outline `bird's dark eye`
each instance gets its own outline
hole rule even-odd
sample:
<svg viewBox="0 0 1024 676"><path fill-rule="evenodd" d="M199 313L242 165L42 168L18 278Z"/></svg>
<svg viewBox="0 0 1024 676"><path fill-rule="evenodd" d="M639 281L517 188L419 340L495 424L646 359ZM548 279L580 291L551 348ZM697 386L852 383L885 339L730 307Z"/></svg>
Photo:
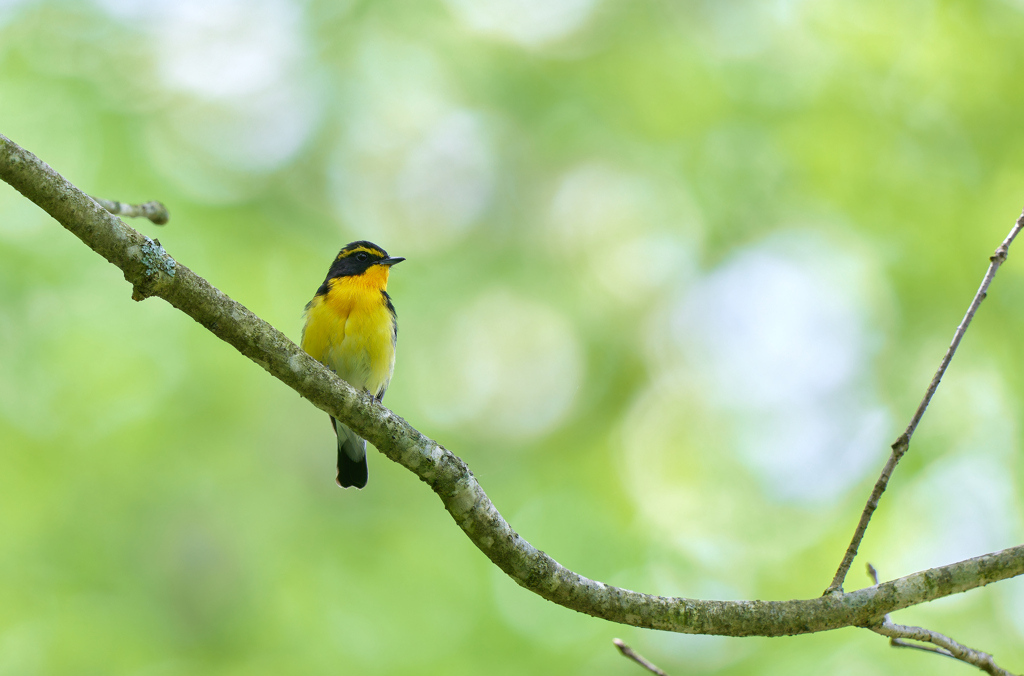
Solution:
<svg viewBox="0 0 1024 676"><path fill-rule="evenodd" d="M363 252L361 252L356 255L356 259L362 262L363 262L367 261L369 257L367 253Z"/></svg>

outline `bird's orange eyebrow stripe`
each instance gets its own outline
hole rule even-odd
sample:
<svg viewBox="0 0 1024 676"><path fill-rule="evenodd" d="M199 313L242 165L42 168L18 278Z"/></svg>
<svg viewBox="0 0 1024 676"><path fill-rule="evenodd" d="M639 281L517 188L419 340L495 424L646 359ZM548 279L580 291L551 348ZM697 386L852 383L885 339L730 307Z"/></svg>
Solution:
<svg viewBox="0 0 1024 676"><path fill-rule="evenodd" d="M362 246L360 246L353 249L340 252L336 258L338 260L360 252L365 252L378 257L382 257L383 255L381 251Z"/></svg>

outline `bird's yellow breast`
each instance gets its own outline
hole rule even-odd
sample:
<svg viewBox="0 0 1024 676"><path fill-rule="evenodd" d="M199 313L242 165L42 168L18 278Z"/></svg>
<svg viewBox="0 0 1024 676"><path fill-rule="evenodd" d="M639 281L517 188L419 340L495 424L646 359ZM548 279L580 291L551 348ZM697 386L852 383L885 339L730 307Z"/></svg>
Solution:
<svg viewBox="0 0 1024 676"><path fill-rule="evenodd" d="M387 281L387 268L371 269L362 275L329 279L327 293L315 296L308 308L302 339L302 348L312 356L331 368L353 387L381 396L389 383L393 371L395 356L395 319L388 307L383 294Z"/></svg>

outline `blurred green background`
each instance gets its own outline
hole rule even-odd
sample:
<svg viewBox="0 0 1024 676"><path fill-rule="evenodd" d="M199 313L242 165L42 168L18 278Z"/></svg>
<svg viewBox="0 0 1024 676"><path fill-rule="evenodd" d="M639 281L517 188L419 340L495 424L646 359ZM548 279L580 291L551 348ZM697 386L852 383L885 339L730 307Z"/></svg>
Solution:
<svg viewBox="0 0 1024 676"><path fill-rule="evenodd" d="M997 246L1024 205L1024 3L1017 0L879 2L580 0L307 1L259 0L0 2L0 130L91 194L125 201L163 200L173 215L169 227L131 223L216 286L298 340L303 310L340 246L365 237L406 258L390 284L401 327L397 368L385 404L465 459L505 517L532 543L588 577L649 592L721 599L813 597L828 584L891 442L907 422ZM344 492L334 486L334 438L325 415L158 298L136 305L121 275L5 184L0 188L0 674L641 674L610 643L618 635L672 674L967 674L967 665L903 650L862 629L775 640L678 636L617 626L556 607L512 583L474 549L420 480L371 450L368 489ZM1024 385L1024 252L1004 266L875 518L846 588L865 586L867 560L889 579L1024 541L1019 414ZM1024 581L1015 580L895 614L992 653L1009 670L1024 670Z"/></svg>

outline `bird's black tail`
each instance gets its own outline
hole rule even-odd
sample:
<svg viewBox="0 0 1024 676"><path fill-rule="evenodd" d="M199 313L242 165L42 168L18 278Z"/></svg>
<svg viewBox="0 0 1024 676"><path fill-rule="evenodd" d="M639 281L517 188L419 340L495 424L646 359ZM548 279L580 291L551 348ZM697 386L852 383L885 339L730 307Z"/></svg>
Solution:
<svg viewBox="0 0 1024 676"><path fill-rule="evenodd" d="M337 484L343 488L354 487L361 489L367 484L368 474L366 455L366 442L345 425L332 417L338 440L337 467Z"/></svg>

